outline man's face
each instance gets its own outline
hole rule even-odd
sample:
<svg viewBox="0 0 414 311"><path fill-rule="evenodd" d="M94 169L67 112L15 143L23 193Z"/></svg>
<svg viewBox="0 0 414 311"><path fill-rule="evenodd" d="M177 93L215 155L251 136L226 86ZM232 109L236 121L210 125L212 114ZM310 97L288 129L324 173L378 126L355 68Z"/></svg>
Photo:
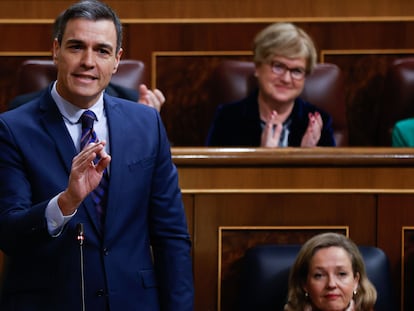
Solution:
<svg viewBox="0 0 414 311"><path fill-rule="evenodd" d="M69 20L62 38L61 46L55 39L53 46L54 61L57 67L58 72L57 83L57 92L65 99L76 106L86 109L93 105L111 80L112 74L116 72L122 52L122 49L116 54L116 48L117 36L115 26L113 22L109 20L103 20L93 21L81 18Z"/></svg>

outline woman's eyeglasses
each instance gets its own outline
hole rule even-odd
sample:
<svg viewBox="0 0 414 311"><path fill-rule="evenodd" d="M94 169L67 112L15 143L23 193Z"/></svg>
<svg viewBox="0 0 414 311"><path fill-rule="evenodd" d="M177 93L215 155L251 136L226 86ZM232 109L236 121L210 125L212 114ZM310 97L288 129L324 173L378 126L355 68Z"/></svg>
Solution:
<svg viewBox="0 0 414 311"><path fill-rule="evenodd" d="M280 62L274 61L270 63L270 65L272 72L278 76L283 76L288 71L289 71L291 78L295 80L302 80L305 78L306 74L306 70L303 68L290 68Z"/></svg>

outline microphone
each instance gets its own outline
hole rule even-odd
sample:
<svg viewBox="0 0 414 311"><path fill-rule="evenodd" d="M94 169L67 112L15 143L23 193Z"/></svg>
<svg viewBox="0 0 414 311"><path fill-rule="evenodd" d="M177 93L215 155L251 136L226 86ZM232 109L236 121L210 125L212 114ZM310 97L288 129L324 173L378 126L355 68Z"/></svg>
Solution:
<svg viewBox="0 0 414 311"><path fill-rule="evenodd" d="M84 236L84 227L82 223L78 223L76 227L77 231L77 241L79 242L80 258L80 263L81 283L81 297L82 311L85 311L85 291L84 270L83 245L85 237Z"/></svg>
<svg viewBox="0 0 414 311"><path fill-rule="evenodd" d="M79 245L83 245L84 237L84 230L83 223L78 223L77 226L77 239L79 243Z"/></svg>

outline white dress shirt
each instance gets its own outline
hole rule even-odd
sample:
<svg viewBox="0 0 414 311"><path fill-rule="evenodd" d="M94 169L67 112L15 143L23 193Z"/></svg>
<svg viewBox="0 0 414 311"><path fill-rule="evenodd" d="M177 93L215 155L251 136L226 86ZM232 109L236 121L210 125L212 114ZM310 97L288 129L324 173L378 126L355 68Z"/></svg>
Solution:
<svg viewBox="0 0 414 311"><path fill-rule="evenodd" d="M51 95L55 102L64 120L66 126L72 139L77 151L80 152L80 140L82 129L79 121L81 116L86 109L81 109L62 98L58 93L56 89L56 81L51 89ZM57 201L60 193L50 200L46 208L45 215L47 222L49 233L53 236L58 236L61 232L64 226L76 213L76 210L72 215L66 216L63 215L58 205ZM103 97L103 91L102 94L94 105L88 109L94 112L97 118L97 119L94 123L94 130L96 133L99 140L105 140L106 142L105 150L109 155L109 143L107 121L106 115L104 110Z"/></svg>

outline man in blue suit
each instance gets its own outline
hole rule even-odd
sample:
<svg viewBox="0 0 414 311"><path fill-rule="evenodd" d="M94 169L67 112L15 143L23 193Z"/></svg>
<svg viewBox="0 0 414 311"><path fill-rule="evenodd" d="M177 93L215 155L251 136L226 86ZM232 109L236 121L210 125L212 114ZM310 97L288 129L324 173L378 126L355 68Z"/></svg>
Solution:
<svg viewBox="0 0 414 311"><path fill-rule="evenodd" d="M0 305L0 310L53 311L95 310L100 311L159 310L182 311L193 310L193 291L191 247L176 169L171 159L169 142L159 114L156 109L130 101L113 97L103 92L117 68L121 56L122 28L118 17L108 6L96 0L87 0L76 3L65 11L59 33L53 45L53 57L58 70L57 80L42 95L19 107L0 115L0 248L8 257ZM93 132L99 138L81 149L81 141L85 137L79 120L86 110L94 116ZM98 188L106 199L97 204L94 200ZM103 211L97 211L96 205L102 206ZM103 187L103 180L107 180L107 186Z"/></svg>

